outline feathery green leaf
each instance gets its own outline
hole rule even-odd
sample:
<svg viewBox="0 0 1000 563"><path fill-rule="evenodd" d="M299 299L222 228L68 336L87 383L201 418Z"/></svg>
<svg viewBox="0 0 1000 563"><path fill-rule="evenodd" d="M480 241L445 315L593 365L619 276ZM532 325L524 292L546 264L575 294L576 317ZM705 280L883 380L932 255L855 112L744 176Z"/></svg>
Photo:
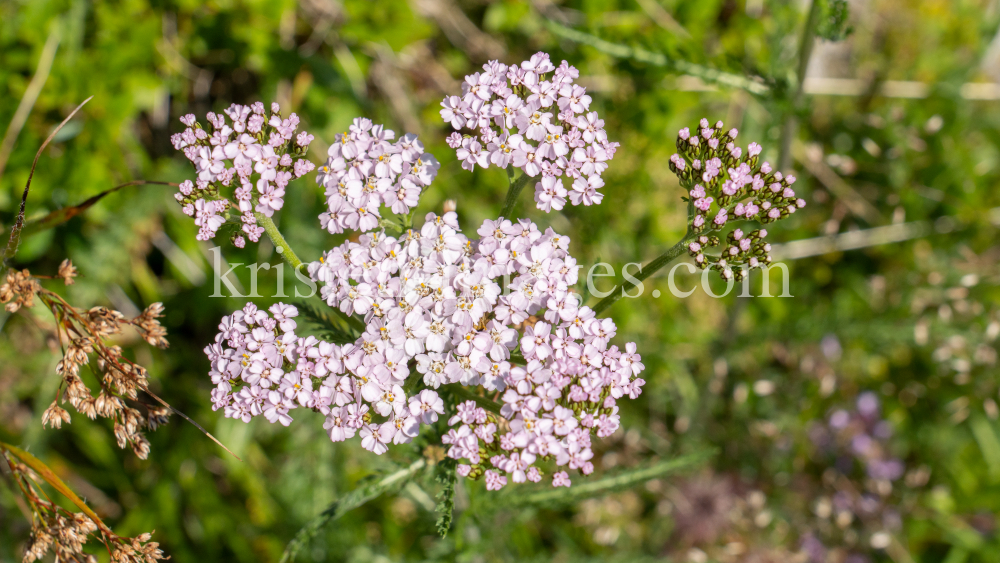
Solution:
<svg viewBox="0 0 1000 563"><path fill-rule="evenodd" d="M355 342L356 338L337 321L333 317L312 304L303 302L295 304L303 319L317 326L321 334L327 338L328 340L337 344L346 344Z"/></svg>
<svg viewBox="0 0 1000 563"><path fill-rule="evenodd" d="M326 509L303 527L286 547L281 559L280 563L291 563L299 553L324 526L330 522L339 518L349 511L363 505L384 493L402 486L415 474L426 465L426 461L422 458L414 462L409 466L392 473L381 479L356 488L335 501Z"/></svg>
<svg viewBox="0 0 1000 563"><path fill-rule="evenodd" d="M435 509L438 516L436 523L437 531L440 537L445 537L449 530L453 519L455 488L457 482L456 461L452 459L445 459L438 463L435 469L435 479L442 487L441 491L437 494L438 502Z"/></svg>

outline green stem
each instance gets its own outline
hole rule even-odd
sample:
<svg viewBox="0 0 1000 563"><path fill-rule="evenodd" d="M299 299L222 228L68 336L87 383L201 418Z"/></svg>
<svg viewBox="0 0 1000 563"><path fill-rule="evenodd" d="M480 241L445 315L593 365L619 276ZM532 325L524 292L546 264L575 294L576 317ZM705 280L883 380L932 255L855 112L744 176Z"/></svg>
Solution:
<svg viewBox="0 0 1000 563"><path fill-rule="evenodd" d="M700 235L701 233L688 232L681 240L665 252L644 266L635 277L638 282L643 281L687 251L687 243L691 240ZM636 287L636 283L628 282L621 286L621 289L617 286L613 289L611 294L606 297L596 304L592 309L596 315L608 308L620 299L624 293Z"/></svg>
<svg viewBox="0 0 1000 563"><path fill-rule="evenodd" d="M610 42L589 34L559 24L549 19L543 22L551 32L566 39L593 47L597 50L618 58L627 59L666 68L672 72L694 76L709 84L742 89L754 95L763 96L770 92L771 88L762 77L747 77L718 70L682 60L669 58L663 54L649 51L638 47L631 47Z"/></svg>
<svg viewBox="0 0 1000 563"><path fill-rule="evenodd" d="M395 232L397 236L402 234L406 229L390 219L385 218L381 218L378 225L384 229L390 229Z"/></svg>
<svg viewBox="0 0 1000 563"><path fill-rule="evenodd" d="M687 249L687 244L692 240L700 236L720 231L720 227L706 225L705 231L697 232L692 230L694 213L693 200L688 201L688 229L684 237L664 253L644 266L635 277L639 283L643 281L684 253ZM622 297L623 293L636 287L635 283L627 282L619 292L618 285L613 289L613 293L609 295L596 304L592 309L596 316L609 307ZM724 208L728 213L732 211L738 203L734 201Z"/></svg>
<svg viewBox="0 0 1000 563"><path fill-rule="evenodd" d="M821 6L819 0L813 0L807 18L799 47L798 59L799 65L797 71L797 86L794 100L797 102L803 98L805 76L811 56L814 45L816 30L819 20L820 10Z"/></svg>
<svg viewBox="0 0 1000 563"><path fill-rule="evenodd" d="M511 183L506 197L504 206L500 214L501 217L513 220L511 214L521 192L531 178L530 176L525 173L521 173L523 174Z"/></svg>
<svg viewBox="0 0 1000 563"><path fill-rule="evenodd" d="M33 470L36 474L80 509L86 515L106 534L116 538L114 533L108 528L96 513L90 508L45 464L31 454L15 446L0 442L0 452L6 451L16 457Z"/></svg>
<svg viewBox="0 0 1000 563"><path fill-rule="evenodd" d="M797 123L796 114L801 108L804 98L804 81L815 40L816 28L818 24L821 6L819 0L813 0L810 7L800 40L798 55L798 64L796 78L795 90L791 99L791 106L786 114L782 130L780 151L778 163L778 170L787 170L790 164L791 145Z"/></svg>
<svg viewBox="0 0 1000 563"><path fill-rule="evenodd" d="M291 248L271 218L264 215L258 212L255 215L259 224L264 228L265 232L274 245L275 249L290 266L297 271L299 267L303 264L301 260Z"/></svg>
<svg viewBox="0 0 1000 563"><path fill-rule="evenodd" d="M304 265L302 261L292 249L278 229L272 219L260 213L255 213L258 223L264 228L265 232L274 245L276 250L281 256L293 269L296 273ZM361 333L365 332L366 326L362 319L351 316L345 314L337 308L332 308L335 314L342 318L352 328Z"/></svg>

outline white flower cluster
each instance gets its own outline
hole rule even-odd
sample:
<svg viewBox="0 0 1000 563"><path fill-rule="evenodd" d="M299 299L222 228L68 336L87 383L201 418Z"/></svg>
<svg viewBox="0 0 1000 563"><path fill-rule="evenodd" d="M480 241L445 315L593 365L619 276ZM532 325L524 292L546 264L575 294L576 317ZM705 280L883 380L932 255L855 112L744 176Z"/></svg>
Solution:
<svg viewBox="0 0 1000 563"><path fill-rule="evenodd" d="M269 114L260 101L248 106L233 104L221 114L210 112L206 115L212 131L205 131L192 113L180 118L187 129L172 136L171 141L193 164L198 174L195 181L188 180L182 183L175 197L182 204L184 213L195 218L195 222L199 227L198 240L212 239L234 210L240 214L243 234L256 243L264 230L257 223L254 211L269 217L283 206L286 184L312 170L315 166L303 157L314 137L303 131L295 134L300 120L294 113L283 119L278 104L273 103ZM243 236L237 233L231 239L236 246L241 248L246 244ZM235 203L220 191L233 185Z"/></svg>
<svg viewBox="0 0 1000 563"><path fill-rule="evenodd" d="M265 312L250 304L222 319L214 344L204 349L213 366L210 375L216 387L212 394L213 410L224 409L224 416L248 421L261 414L270 422L287 426L293 421L289 411L302 407L319 411L327 417L324 425L332 441L343 441L360 432L363 447L378 454L387 452L387 444L409 442L418 432L421 423L434 423L443 411L443 402L436 392L426 389L408 400L399 385L407 373L399 373L400 365L388 359L379 365L386 370L396 369L397 383L384 388L374 383L382 371L362 377L342 374L360 358L360 347L339 345L320 341L311 336L303 338L295 335L297 310L294 306L278 303ZM370 408L388 421L373 423Z"/></svg>
<svg viewBox="0 0 1000 563"><path fill-rule="evenodd" d="M458 468L461 475L479 477L485 473L491 489L511 474L514 482L542 479L534 461L542 457L586 474L592 472L590 435L608 436L619 427L616 400L624 396L637 397L645 381L637 377L643 367L632 343L623 352L608 343L617 330L611 319L597 319L588 307L580 307L577 296L568 289L577 282L578 266L566 250L570 240L549 229L542 233L532 221L486 221L479 230L480 239L473 242L460 233L454 211L439 217L429 213L420 232L410 231L398 239L382 232L366 233L356 242L346 241L309 266L310 277L323 284L320 296L347 315L364 315L367 329L356 343L345 345L339 354L346 379L354 383L342 392L359 399L352 412L363 412L369 403L409 438L408 424L387 407L393 400L402 401L411 363L422 377L422 385L436 390L444 385L482 386L487 392L502 393L502 414L511 430L498 436L498 420L469 401L449 423L460 426L443 437L450 457L469 460ZM554 482L569 485L568 476L562 475ZM497 282L514 277L504 288ZM328 420L333 428L347 423Z"/></svg>
<svg viewBox="0 0 1000 563"><path fill-rule="evenodd" d="M598 319L570 288L577 283L579 266L567 251L570 241L549 228L542 232L531 220L486 220L478 230L478 241L461 234L455 213L427 214L423 226L394 238L381 229L381 205L400 215L410 212L440 167L412 134L392 143L395 134L364 119L356 119L348 132L338 136L317 179L326 189L329 209L319 216L323 227L333 234L351 230L370 231L327 252L307 267L311 278L322 284L321 297L346 315L364 318L365 330L353 343L339 344L296 335L296 307L278 304L263 312L251 304L223 319L214 343L204 350L212 363L213 407L245 422L261 414L269 421L289 425L294 408L307 408L323 413L330 440L341 441L360 435L364 448L382 455L391 443L409 443L423 424L435 424L441 415L454 413L442 438L463 477L485 477L489 489L502 488L508 476L515 482L542 480L539 460L586 474L593 472L591 435L610 436L619 426L617 399L638 397L645 382L637 376L644 369L633 342L622 350L610 343L617 330L612 319ZM549 83L543 76L554 68L541 53L520 67L487 65L526 95L524 134L539 145L517 144L538 167L524 166L529 177L542 173L545 187L564 172L581 184L573 203L599 203L600 175L618 144L608 142L595 113L582 116L590 100L573 82L577 71L564 63ZM561 469L552 475L553 486L570 486L569 472ZM555 103L562 109L555 123L544 109ZM505 140L514 121L499 120ZM247 152L248 163L261 156L256 149ZM493 399L462 388L479 387ZM222 182L215 171L205 186ZM498 84L484 99L503 93ZM447 408L438 391L453 401ZM487 137L492 116L482 127Z"/></svg>
<svg viewBox="0 0 1000 563"><path fill-rule="evenodd" d="M589 111L591 100L584 87L574 83L580 72L565 61L557 68L551 62L548 54L540 52L518 66L491 61L483 66L484 71L467 76L463 85L463 96L448 96L442 102L441 117L456 130L466 128L479 131L478 138L454 133L448 138L449 145L455 149L464 169L472 171L477 164L485 168L491 164L504 169L512 165L531 177L542 176L535 186L535 200L538 208L547 212L563 209L568 195L573 205L599 204L604 195L596 190L604 186L601 175L616 152L619 143L608 141L603 122L595 111ZM564 174L572 183L568 192L561 179Z"/></svg>
<svg viewBox="0 0 1000 563"><path fill-rule="evenodd" d="M381 217L379 210L383 204L395 214L405 215L416 205L422 190L432 182L440 166L433 156L424 152L422 144L414 134L407 134L394 143L395 133L364 118L356 118L346 133L338 134L328 151L329 159L320 168L316 179L318 184L324 186L329 210L320 215L322 227L332 233L340 233L347 229L366 231L376 228Z"/></svg>

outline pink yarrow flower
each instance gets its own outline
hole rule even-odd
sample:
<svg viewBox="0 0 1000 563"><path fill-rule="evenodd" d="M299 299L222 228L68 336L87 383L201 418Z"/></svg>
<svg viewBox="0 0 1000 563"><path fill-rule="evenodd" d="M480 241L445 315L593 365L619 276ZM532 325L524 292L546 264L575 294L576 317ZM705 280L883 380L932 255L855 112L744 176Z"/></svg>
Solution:
<svg viewBox="0 0 1000 563"><path fill-rule="evenodd" d="M212 239L225 224L228 212L238 209L242 232L253 242L258 241L264 229L257 227L253 211L270 217L283 206L284 191L292 177L299 177L313 169L314 165L304 158L313 137L304 131L294 135L300 120L294 113L283 119L277 104L272 104L270 115L265 113L263 105L258 102L251 106L232 105L221 114L210 113L206 116L210 129L197 128L196 119L191 113L180 118L186 129L172 137L172 143L193 165L197 173L197 182L184 181L175 197L185 213L196 217L199 241ZM230 237L235 246L242 248L247 240L237 233Z"/></svg>
<svg viewBox="0 0 1000 563"><path fill-rule="evenodd" d="M603 122L596 112L590 111L591 98L584 87L575 83L580 73L565 61L557 68L551 62L548 54L540 52L518 65L508 66L498 61L490 61L482 67L484 72L468 76L463 84L463 96L452 95L442 99L440 116L456 130L468 129L476 131L479 136L462 138L453 134L448 141L466 170L494 165L502 169L512 165L531 178L543 173L543 180L536 184L536 206L546 212L563 209L569 192L572 205L597 205L604 197L597 190L605 185L600 177L613 157L615 144L608 142ZM575 179L572 190L567 192L562 180L563 175ZM514 93L513 87L524 88L521 95Z"/></svg>

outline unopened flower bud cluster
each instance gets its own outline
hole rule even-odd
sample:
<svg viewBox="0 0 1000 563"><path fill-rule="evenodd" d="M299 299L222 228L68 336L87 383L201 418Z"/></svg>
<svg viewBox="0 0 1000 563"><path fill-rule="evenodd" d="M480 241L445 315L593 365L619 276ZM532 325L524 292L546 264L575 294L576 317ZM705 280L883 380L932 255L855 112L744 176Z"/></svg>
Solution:
<svg viewBox="0 0 1000 563"><path fill-rule="evenodd" d="M670 157L670 168L678 177L686 191L693 210L690 227L696 233L724 230L727 223L735 221L755 221L762 224L772 223L788 216L806 204L791 187L797 178L773 170L769 163L760 161L762 146L752 141L745 152L735 142L738 132L735 128L726 131L721 120L712 127L707 119L702 119L695 131L685 128L679 131L677 139L678 152ZM688 245L698 267L718 269L725 278L742 277L747 270L770 263L769 248L764 241L766 230L754 231L747 237L738 229L727 236L728 244L719 256L704 254L704 248L713 246L711 237L702 237Z"/></svg>
<svg viewBox="0 0 1000 563"><path fill-rule="evenodd" d="M735 275L736 281L742 281L749 270L770 264L772 259L769 253L772 247L764 240L767 235L767 229L758 229L745 234L742 229L736 228L726 235L727 244L721 248L720 254L716 257L705 254L706 248L717 248L722 246L719 236L702 234L688 244L688 252L694 258L696 265L703 269L711 267L720 271L723 278L728 280ZM737 267L734 271L733 266L741 264L745 267Z"/></svg>
<svg viewBox="0 0 1000 563"><path fill-rule="evenodd" d="M463 84L463 96L447 96L442 102L441 117L456 130L469 129L476 131L479 136L463 136L456 132L448 138L449 145L456 150L464 168L471 171L477 165L486 168L492 164L502 169L512 166L532 178L539 177L535 185L535 201L538 208L546 212L563 209L568 196L573 205L592 205L601 203L603 194L597 190L604 186L601 176L620 144L608 141L603 122L595 111L590 111L591 98L576 81L580 72L565 61L556 68L546 53L540 52L518 65L509 66L493 60L483 66L483 71L467 76ZM563 175L571 182L569 190L564 187Z"/></svg>
<svg viewBox="0 0 1000 563"><path fill-rule="evenodd" d="M257 224L256 212L268 217L283 206L286 188L289 182L313 170L315 166L304 157L314 137L305 132L296 132L300 119L293 113L282 119L279 105L273 102L269 114L260 101L248 106L233 104L221 114L208 113L209 130L204 129L192 113L180 118L187 129L170 137L175 149L180 150L196 169L197 179L184 181L175 195L185 214L194 217L199 230L197 237L200 241L212 239L226 222L238 214L242 224L242 233L256 243L265 230ZM232 237L233 244L241 248L246 244L242 234L235 232Z"/></svg>

